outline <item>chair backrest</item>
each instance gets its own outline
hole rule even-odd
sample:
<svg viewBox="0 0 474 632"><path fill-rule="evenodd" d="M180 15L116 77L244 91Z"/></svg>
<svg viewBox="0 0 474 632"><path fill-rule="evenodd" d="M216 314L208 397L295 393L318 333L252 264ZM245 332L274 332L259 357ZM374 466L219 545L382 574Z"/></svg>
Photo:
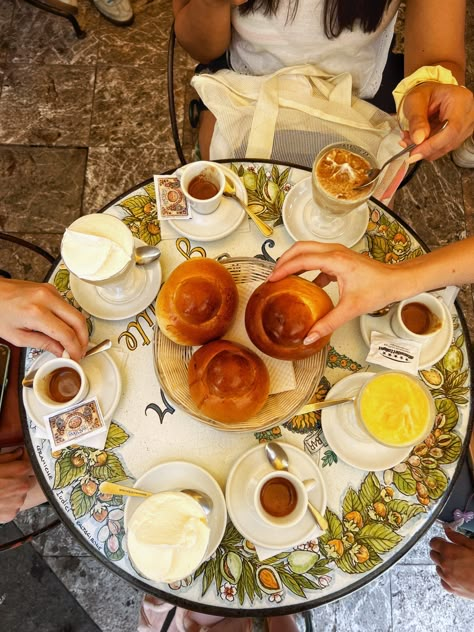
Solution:
<svg viewBox="0 0 474 632"><path fill-rule="evenodd" d="M168 47L167 66L167 81L168 105L171 128L174 143L177 154L181 164L182 165L186 164L187 161L184 154L182 144L180 138L177 120L175 97L175 87L174 83L175 79L174 74L174 64L176 39L174 29L174 21L171 25Z"/></svg>

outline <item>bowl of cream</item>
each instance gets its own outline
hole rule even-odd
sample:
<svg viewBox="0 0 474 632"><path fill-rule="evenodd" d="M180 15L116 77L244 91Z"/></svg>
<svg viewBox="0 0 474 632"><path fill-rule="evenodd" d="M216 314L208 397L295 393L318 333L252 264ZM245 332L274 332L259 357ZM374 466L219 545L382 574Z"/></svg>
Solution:
<svg viewBox="0 0 474 632"><path fill-rule="evenodd" d="M210 531L204 511L196 500L187 494L177 491L165 491L153 495L147 498L136 508L127 524L127 548L130 559L135 569L142 575L151 581L171 583L183 579L192 573L205 558L208 547Z"/></svg>
<svg viewBox="0 0 474 632"><path fill-rule="evenodd" d="M378 373L363 385L356 399L356 412L360 421L370 435L377 441L385 445L393 447L407 447L415 445L424 440L429 433L433 425L436 413L436 409L431 395L427 387L416 377L407 373L394 371Z"/></svg>

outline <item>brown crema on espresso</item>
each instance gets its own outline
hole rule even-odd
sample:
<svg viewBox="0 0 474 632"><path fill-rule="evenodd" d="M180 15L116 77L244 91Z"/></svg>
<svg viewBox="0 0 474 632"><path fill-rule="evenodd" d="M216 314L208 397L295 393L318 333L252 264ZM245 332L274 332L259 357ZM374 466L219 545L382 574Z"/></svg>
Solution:
<svg viewBox="0 0 474 632"><path fill-rule="evenodd" d="M215 196L218 192L218 187L214 183L209 181L203 174L200 174L191 180L188 187L188 191L191 196L197 199L204 200L209 199Z"/></svg>
<svg viewBox="0 0 474 632"><path fill-rule="evenodd" d="M316 176L319 186L329 195L338 199L354 200L358 198L367 196L367 190L354 191L354 188L364 184L368 179L367 172L371 167L368 161L362 157L345 149L337 148L332 148L321 157L316 167Z"/></svg>

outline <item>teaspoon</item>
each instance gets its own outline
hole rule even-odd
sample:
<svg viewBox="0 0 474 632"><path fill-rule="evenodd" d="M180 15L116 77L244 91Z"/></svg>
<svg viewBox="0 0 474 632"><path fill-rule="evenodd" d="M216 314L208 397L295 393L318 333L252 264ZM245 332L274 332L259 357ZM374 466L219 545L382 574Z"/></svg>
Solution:
<svg viewBox="0 0 474 632"><path fill-rule="evenodd" d="M288 457L284 449L276 442L270 442L265 445L265 453L268 460L274 469L282 471L288 471L289 465ZM328 529L328 522L315 506L308 500L308 507L313 516L321 529L325 531Z"/></svg>
<svg viewBox="0 0 474 632"><path fill-rule="evenodd" d="M233 198L238 202L249 216L254 222L257 226L262 234L267 237L273 234L273 229L269 226L262 220L252 211L243 202L236 193L236 189L234 184L232 180L227 176L225 176L225 187L223 193L224 196Z"/></svg>
<svg viewBox="0 0 474 632"><path fill-rule="evenodd" d="M99 486L99 491L102 493L145 498L152 496L155 493L130 487L120 484L107 481L103 481ZM191 489L182 489L181 492L193 498L198 502L206 516L211 513L213 506L213 501L208 495L203 492Z"/></svg>
<svg viewBox="0 0 474 632"><path fill-rule="evenodd" d="M159 248L152 246L140 246L135 249L135 260L137 265L145 265L157 260L161 256L161 252Z"/></svg>

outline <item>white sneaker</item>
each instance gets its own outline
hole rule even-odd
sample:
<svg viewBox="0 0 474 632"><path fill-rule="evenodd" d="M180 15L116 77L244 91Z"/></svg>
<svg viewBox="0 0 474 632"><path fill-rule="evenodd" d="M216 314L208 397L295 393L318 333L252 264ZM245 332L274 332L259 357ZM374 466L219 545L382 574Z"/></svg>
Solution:
<svg viewBox="0 0 474 632"><path fill-rule="evenodd" d="M464 141L458 148L452 151L452 158L455 164L460 167L465 168L474 168L474 138L471 136Z"/></svg>
<svg viewBox="0 0 474 632"><path fill-rule="evenodd" d="M132 24L134 17L133 10L129 0L93 0L96 7L101 14L114 24L121 26L127 26Z"/></svg>
<svg viewBox="0 0 474 632"><path fill-rule="evenodd" d="M73 14L77 13L78 9L78 4L77 0L40 0L41 4L52 8L60 10L66 13Z"/></svg>

